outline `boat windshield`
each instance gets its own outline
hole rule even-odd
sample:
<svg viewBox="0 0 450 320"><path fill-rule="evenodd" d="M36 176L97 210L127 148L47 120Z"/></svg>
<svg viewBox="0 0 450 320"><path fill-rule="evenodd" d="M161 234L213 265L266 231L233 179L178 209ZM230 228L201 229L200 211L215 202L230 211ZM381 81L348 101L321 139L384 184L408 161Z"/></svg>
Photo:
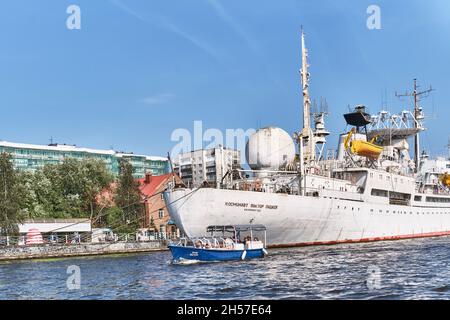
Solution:
<svg viewBox="0 0 450 320"><path fill-rule="evenodd" d="M228 232L232 233L242 231L266 231L266 227L264 225L258 224L246 224L244 225L236 225L216 226L209 226L207 227L207 231L208 233L215 232Z"/></svg>

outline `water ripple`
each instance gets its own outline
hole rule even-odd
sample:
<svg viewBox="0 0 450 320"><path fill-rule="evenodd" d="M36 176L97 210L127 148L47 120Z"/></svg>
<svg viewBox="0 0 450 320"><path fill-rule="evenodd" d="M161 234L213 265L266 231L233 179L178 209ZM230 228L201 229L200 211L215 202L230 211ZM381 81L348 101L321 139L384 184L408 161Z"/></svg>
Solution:
<svg viewBox="0 0 450 320"><path fill-rule="evenodd" d="M170 264L170 254L166 252L131 255L15 262L0 264L0 299L223 299L444 299L450 298L450 268L447 268L450 252L446 249L450 242L450 238L429 239L361 244L271 250L265 259L240 262L176 265ZM81 289L69 290L66 284L69 265L78 265L81 271ZM375 286L370 286L369 268L378 270Z"/></svg>

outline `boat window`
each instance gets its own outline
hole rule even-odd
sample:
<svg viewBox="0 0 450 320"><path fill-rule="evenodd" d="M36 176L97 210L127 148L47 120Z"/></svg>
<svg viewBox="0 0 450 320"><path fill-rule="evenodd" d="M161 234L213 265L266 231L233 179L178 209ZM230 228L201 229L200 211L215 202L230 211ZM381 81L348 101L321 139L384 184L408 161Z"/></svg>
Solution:
<svg viewBox="0 0 450 320"><path fill-rule="evenodd" d="M422 201L422 196L415 196L414 199L415 201L420 202Z"/></svg>

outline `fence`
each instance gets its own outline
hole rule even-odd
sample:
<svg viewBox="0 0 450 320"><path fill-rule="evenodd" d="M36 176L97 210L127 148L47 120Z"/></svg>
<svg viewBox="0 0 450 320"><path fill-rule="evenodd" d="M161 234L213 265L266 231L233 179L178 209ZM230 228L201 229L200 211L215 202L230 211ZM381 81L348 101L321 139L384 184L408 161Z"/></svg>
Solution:
<svg viewBox="0 0 450 320"><path fill-rule="evenodd" d="M11 246L43 245L53 245L57 246L66 245L97 243L111 243L144 242L153 242L157 241L163 243L169 240L176 239L176 235L169 233L161 233L159 232L144 236L133 234L114 234L113 236L97 237L93 238L91 233L77 234L62 234L42 235L42 237L33 237L33 241L27 241L27 235L15 236L0 236L0 247Z"/></svg>

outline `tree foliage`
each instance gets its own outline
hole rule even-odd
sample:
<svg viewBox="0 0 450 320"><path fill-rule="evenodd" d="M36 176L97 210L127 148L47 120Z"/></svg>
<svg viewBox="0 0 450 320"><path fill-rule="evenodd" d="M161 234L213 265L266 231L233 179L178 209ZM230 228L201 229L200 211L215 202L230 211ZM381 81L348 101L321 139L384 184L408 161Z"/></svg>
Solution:
<svg viewBox="0 0 450 320"><path fill-rule="evenodd" d="M96 200L97 195L103 190L108 188L113 181L113 177L106 168L105 163L99 160L89 159L82 160L70 159L65 159L62 164L48 165L32 174L28 173L22 173L22 183L27 186L29 191L25 199L27 212L30 218L46 217L59 218L92 218L99 209Z"/></svg>
<svg viewBox="0 0 450 320"><path fill-rule="evenodd" d="M10 235L14 235L18 233L18 224L23 221L23 217L22 213L24 189L20 183L18 175L13 166L10 155L3 152L0 156L0 234Z"/></svg>
<svg viewBox="0 0 450 320"><path fill-rule="evenodd" d="M133 167L126 159L122 159L119 164L119 175L117 183L117 186L114 198L116 204L120 211L116 213L115 219L116 229L125 232L129 230L135 231L139 226L143 217L143 210L141 193L140 191L138 182L133 178Z"/></svg>
<svg viewBox="0 0 450 320"><path fill-rule="evenodd" d="M133 178L133 167L127 160L121 160L119 164L119 176L115 178L109 171L104 161L92 159L77 160L72 158L65 159L62 163L47 165L34 172L16 172L11 162L11 157L7 154L2 154L0 158L0 226L4 233L11 234L17 232L17 224L27 218L84 218L91 219L96 227L111 227L117 232L134 233L141 224L144 216L144 210L138 182ZM109 195L109 201L101 201L101 194Z"/></svg>

